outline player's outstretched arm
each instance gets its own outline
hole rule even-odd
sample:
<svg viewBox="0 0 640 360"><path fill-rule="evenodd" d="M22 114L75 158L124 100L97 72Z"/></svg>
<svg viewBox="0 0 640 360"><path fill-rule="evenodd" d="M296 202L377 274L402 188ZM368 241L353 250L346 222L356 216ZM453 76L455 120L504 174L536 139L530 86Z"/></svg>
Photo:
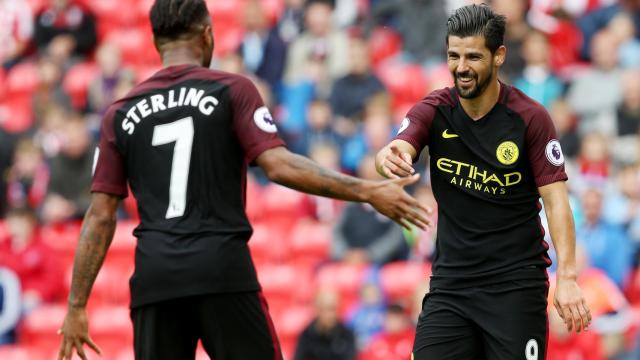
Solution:
<svg viewBox="0 0 640 360"><path fill-rule="evenodd" d="M412 175L416 172L412 166L413 160L417 155L416 149L409 143L403 140L396 139L379 151L376 156L376 169L379 174L387 178L395 179Z"/></svg>
<svg viewBox="0 0 640 360"><path fill-rule="evenodd" d="M101 193L94 193L91 204L85 216L75 256L70 293L68 303L68 308L63 325L59 332L63 337L58 356L58 360L71 360L74 349L83 360L87 359L84 349L85 343L99 354L100 350L91 339L88 332L88 324L86 306L94 281L101 267L108 249L112 240L116 225L116 213L120 200L117 196Z"/></svg>
<svg viewBox="0 0 640 360"><path fill-rule="evenodd" d="M255 162L263 169L271 180L282 185L307 193L344 200L370 203L376 210L397 222L408 229L410 222L423 229L432 224L426 215L432 211L420 204L417 200L404 191L403 187L418 181L418 175L400 179L380 181L369 181L346 175L322 167L306 157L292 153L283 147L277 147L268 150L259 155Z"/></svg>
<svg viewBox="0 0 640 360"><path fill-rule="evenodd" d="M559 314L566 323L568 331L574 330L578 332L588 327L591 321L591 314L581 291L576 282L577 276L575 250L575 231L573 219L569 203L568 194L565 182L561 181L540 187L539 191L543 200L548 221L550 234L556 251L558 264L556 277L557 281L554 299L554 304Z"/></svg>

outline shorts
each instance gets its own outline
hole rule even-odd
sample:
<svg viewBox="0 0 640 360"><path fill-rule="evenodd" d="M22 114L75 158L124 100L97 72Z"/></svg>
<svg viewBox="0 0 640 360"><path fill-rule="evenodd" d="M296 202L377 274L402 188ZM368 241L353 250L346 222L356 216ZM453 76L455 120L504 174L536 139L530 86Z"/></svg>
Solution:
<svg viewBox="0 0 640 360"><path fill-rule="evenodd" d="M514 280L502 283L479 287L451 290L434 289L426 295L423 301L423 308L418 321L412 359L417 360L509 360L517 359L534 360L546 359L548 329L547 308L548 280Z"/></svg>
<svg viewBox="0 0 640 360"><path fill-rule="evenodd" d="M198 341L200 339L205 350L210 357L217 360L283 360L278 340L270 317L265 299L261 292L211 294L180 298L146 305L132 309L131 314L134 330L134 348L136 360L194 360Z"/></svg>

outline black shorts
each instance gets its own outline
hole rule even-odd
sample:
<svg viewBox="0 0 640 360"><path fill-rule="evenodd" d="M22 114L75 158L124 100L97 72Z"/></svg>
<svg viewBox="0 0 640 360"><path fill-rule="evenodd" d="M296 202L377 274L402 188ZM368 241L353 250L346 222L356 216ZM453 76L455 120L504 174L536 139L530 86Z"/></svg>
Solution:
<svg viewBox="0 0 640 360"><path fill-rule="evenodd" d="M268 310L266 302L261 292L213 294L175 299L147 305L132 309L131 313L134 329L135 360L187 360L194 359L198 340L202 341L203 347L210 357L216 360L282 360L282 354Z"/></svg>
<svg viewBox="0 0 640 360"><path fill-rule="evenodd" d="M413 351L413 360L511 360L515 359L536 360L546 359L546 353L548 329L547 306L548 282L543 280L516 280L482 287L451 290L434 289L424 298L422 311L419 317Z"/></svg>

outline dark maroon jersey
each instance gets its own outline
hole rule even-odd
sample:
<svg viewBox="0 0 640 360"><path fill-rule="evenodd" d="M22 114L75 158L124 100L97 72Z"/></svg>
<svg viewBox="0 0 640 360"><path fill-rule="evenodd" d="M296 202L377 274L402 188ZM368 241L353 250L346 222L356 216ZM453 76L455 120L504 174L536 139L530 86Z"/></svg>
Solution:
<svg viewBox="0 0 640 360"><path fill-rule="evenodd" d="M258 290L259 286L247 246L252 230L244 210L247 166L265 150L283 145L271 116L253 84L244 77L191 65L166 67L135 88L124 98L114 103L108 110L103 121L93 182L92 191L127 196L127 182L138 203L141 222L134 232L138 240L135 258L136 268L130 282L133 307L172 298L209 293Z"/></svg>
<svg viewBox="0 0 640 360"><path fill-rule="evenodd" d="M397 138L409 142L419 151L427 145L430 156L430 173L434 195L438 203L438 223L436 248L431 286L443 288L465 287L514 279L547 277L545 269L551 263L547 253L548 245L543 239L544 234L539 217L540 205L538 187L567 179L562 152L550 117L544 108L514 87L501 84L500 99L487 115L476 121L470 118L462 108L455 89L449 88L435 91L411 109L404 120Z"/></svg>

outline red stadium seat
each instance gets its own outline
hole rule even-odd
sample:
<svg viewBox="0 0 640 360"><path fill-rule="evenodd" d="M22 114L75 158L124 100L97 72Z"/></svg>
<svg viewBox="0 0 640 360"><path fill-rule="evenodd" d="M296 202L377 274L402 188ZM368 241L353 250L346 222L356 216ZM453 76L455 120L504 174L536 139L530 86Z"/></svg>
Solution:
<svg viewBox="0 0 640 360"><path fill-rule="evenodd" d="M26 2L29 6L31 10L33 15L35 16L48 2L47 0L26 0Z"/></svg>
<svg viewBox="0 0 640 360"><path fill-rule="evenodd" d="M275 184L270 184L263 189L262 195L263 209L264 214L262 219L270 223L278 222L278 224L283 226L287 232L291 230L293 226L300 216L302 205L305 200L305 195L294 190Z"/></svg>
<svg viewBox="0 0 640 360"><path fill-rule="evenodd" d="M292 303L296 289L299 283L297 273L294 267L287 265L278 265L265 263L257 268L258 278L269 305L273 308L282 308Z"/></svg>
<svg viewBox="0 0 640 360"><path fill-rule="evenodd" d="M402 103L411 102L416 102L426 96L428 89L428 81L423 69L417 65L407 65L395 62L386 62L377 68L377 73L381 80L385 85L391 94L393 99L394 106Z"/></svg>
<svg viewBox="0 0 640 360"><path fill-rule="evenodd" d="M41 230L41 237L43 241L50 248L63 264L69 264L73 262L73 259L80 232L81 224L80 222L71 222L65 223L44 226Z"/></svg>
<svg viewBox="0 0 640 360"><path fill-rule="evenodd" d="M45 355L42 350L34 347L30 347L21 345L2 345L0 348L0 359L13 360L44 360L46 359Z"/></svg>
<svg viewBox="0 0 640 360"><path fill-rule="evenodd" d="M244 13L244 9L246 4L246 0L223 1L219 0L206 0L207 6L212 18L212 21L215 28L216 24L227 26L232 25L238 25L241 23Z"/></svg>
<svg viewBox="0 0 640 360"><path fill-rule="evenodd" d="M0 127L10 133L21 133L30 129L33 125L33 118L31 97L27 94L19 93L6 98L4 102L0 104Z"/></svg>
<svg viewBox="0 0 640 360"><path fill-rule="evenodd" d="M86 6L94 13L98 20L98 25L107 22L119 25L120 26L132 26L137 24L141 18L141 13L137 9L137 1L125 0L114 1L94 0L83 0Z"/></svg>
<svg viewBox="0 0 640 360"><path fill-rule="evenodd" d="M64 78L63 83L63 88L71 97L73 106L77 109L83 109L86 104L88 87L95 78L99 74L99 70L95 63L91 62L84 62L75 65L69 69Z"/></svg>
<svg viewBox="0 0 640 360"><path fill-rule="evenodd" d="M409 262L396 262L384 265L380 271L380 280L383 292L392 301L397 301L403 299L411 299L419 285L424 282L429 278L431 272L430 265L422 262Z"/></svg>
<svg viewBox="0 0 640 360"><path fill-rule="evenodd" d="M393 30L387 27L377 27L372 33L369 41L371 62L375 68L384 61L398 54L402 48L402 40L399 34Z"/></svg>
<svg viewBox="0 0 640 360"><path fill-rule="evenodd" d="M32 94L36 89L40 81L37 66L35 63L29 62L22 62L12 67L7 76L6 83L7 95L10 95L18 93L25 94Z"/></svg>
<svg viewBox="0 0 640 360"><path fill-rule="evenodd" d="M236 52L242 40L244 31L241 27L232 25L227 25L214 22L213 25L213 29L215 36L215 42L214 55L218 57L223 57Z"/></svg>
<svg viewBox="0 0 640 360"><path fill-rule="evenodd" d="M153 36L149 27L138 26L137 27L121 28L111 31L105 35L104 42L113 44L121 50L123 63L134 66L139 65L155 65L159 63L160 59L153 43Z"/></svg>
<svg viewBox="0 0 640 360"><path fill-rule="evenodd" d="M248 217L251 222L259 221L262 217L264 213L263 210L261 195L262 197L262 189L260 185L251 177L247 177L246 199L246 203L245 210Z"/></svg>
<svg viewBox="0 0 640 360"><path fill-rule="evenodd" d="M289 248L286 242L286 236L282 229L265 222L261 222L253 225L253 234L249 242L249 246L253 258L256 263L285 260L289 253Z"/></svg>
<svg viewBox="0 0 640 360"><path fill-rule="evenodd" d="M283 343L290 342L291 340L295 341L300 334L311 321L314 316L314 311L312 307L308 306L293 306L279 313L273 315L273 319L277 334L279 338Z"/></svg>
<svg viewBox="0 0 640 360"><path fill-rule="evenodd" d="M141 65L143 66L138 66L134 67L134 70L136 74L136 77L137 83L141 83L149 78L161 69L161 65Z"/></svg>
<svg viewBox="0 0 640 360"><path fill-rule="evenodd" d="M262 0L261 5L263 9L267 16L267 18L270 24L275 24L283 13L285 8L285 4L284 0Z"/></svg>
<svg viewBox="0 0 640 360"><path fill-rule="evenodd" d="M66 311L66 304L56 304L54 305L44 305L36 308L26 315L23 320L19 330L19 338L23 344L41 349L45 351L57 348L59 345L60 337L57 332L63 322Z"/></svg>
<svg viewBox="0 0 640 360"><path fill-rule="evenodd" d="M361 288L369 267L363 265L359 266L346 263L332 263L324 265L320 268L316 276L316 287L319 289L330 289L336 291L340 294L340 311L343 315L349 309L358 298L359 292Z"/></svg>
<svg viewBox="0 0 640 360"><path fill-rule="evenodd" d="M292 252L292 259L301 266L306 266L313 267L329 259L330 255L333 225L312 221L300 221L294 227L290 236L290 241Z"/></svg>

